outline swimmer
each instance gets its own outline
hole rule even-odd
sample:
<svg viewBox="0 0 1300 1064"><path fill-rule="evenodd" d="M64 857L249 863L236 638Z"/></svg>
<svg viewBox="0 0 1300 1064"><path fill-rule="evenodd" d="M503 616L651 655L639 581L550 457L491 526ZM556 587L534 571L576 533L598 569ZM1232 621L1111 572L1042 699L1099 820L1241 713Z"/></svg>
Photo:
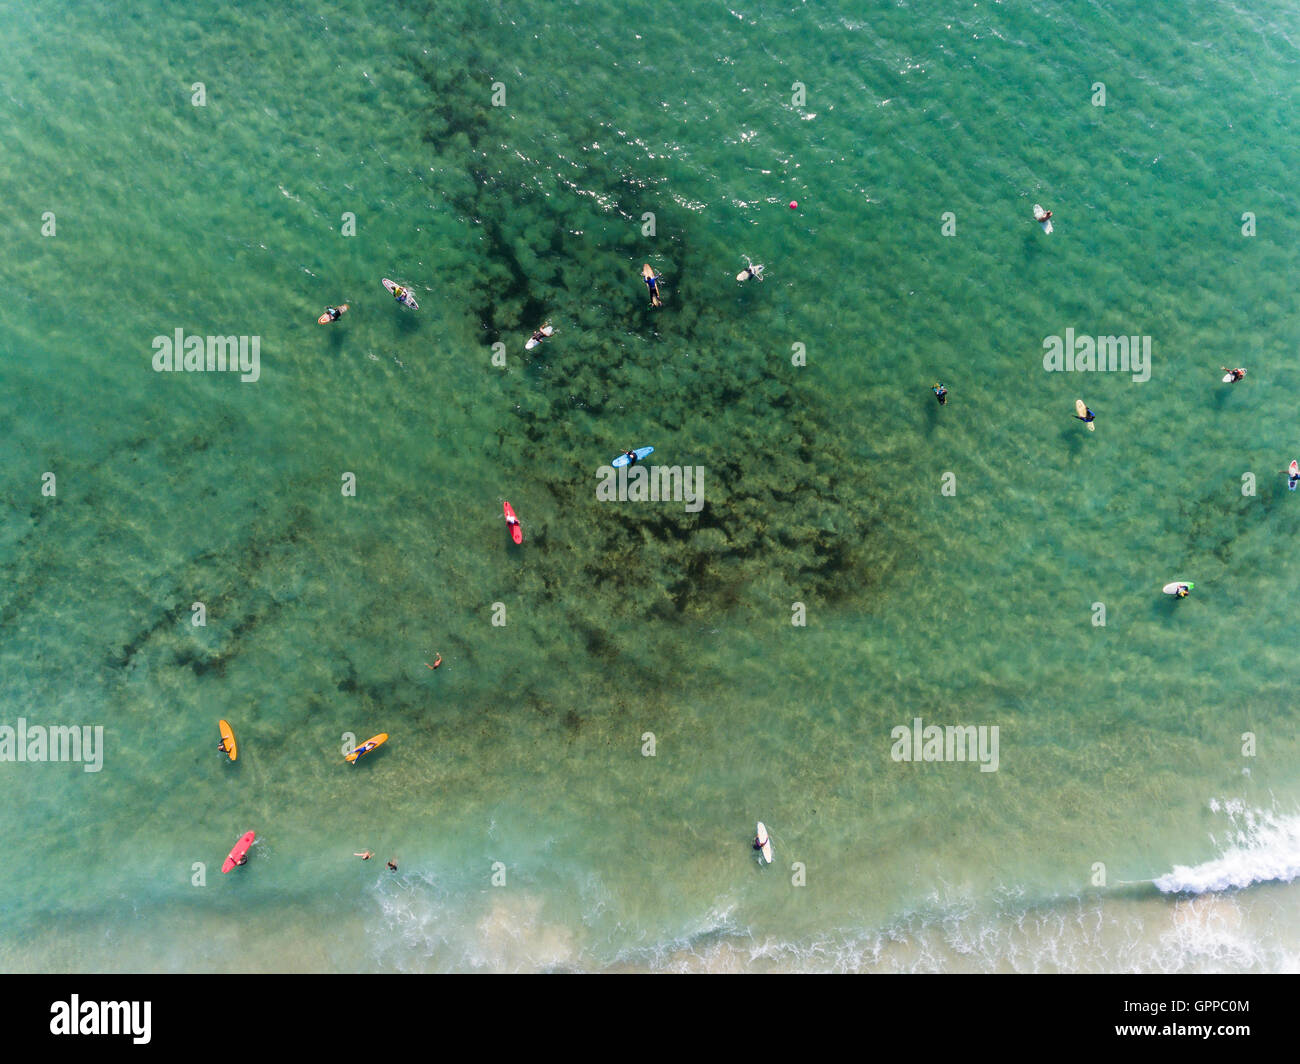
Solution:
<svg viewBox="0 0 1300 1064"><path fill-rule="evenodd" d="M354 853L354 856L361 858L363 860L368 860L372 858L374 854L368 850L363 852L358 853Z"/></svg>
<svg viewBox="0 0 1300 1064"><path fill-rule="evenodd" d="M1243 379L1248 371L1244 368L1230 368L1225 366L1221 368L1225 374L1229 375L1230 379L1225 378L1225 382L1230 383L1235 383Z"/></svg>
<svg viewBox="0 0 1300 1064"><path fill-rule="evenodd" d="M394 860L390 860L387 864L387 868L391 871L395 873L398 871L398 866Z"/></svg>
<svg viewBox="0 0 1300 1064"><path fill-rule="evenodd" d="M427 668L434 670L440 667L442 660L440 653L435 657L435 661L432 664L425 662Z"/></svg>
<svg viewBox="0 0 1300 1064"><path fill-rule="evenodd" d="M947 388L940 383L936 382L932 389L940 405L946 405L947 397Z"/></svg>
<svg viewBox="0 0 1300 1064"><path fill-rule="evenodd" d="M649 264L643 264L643 279L647 286L650 294L651 302L653 307L661 307L662 303L659 294L658 283L661 278L659 274L654 271Z"/></svg>
<svg viewBox="0 0 1300 1064"><path fill-rule="evenodd" d="M762 281L764 267L762 264L755 266L749 258L745 256L747 265L745 269L738 273L736 278L738 282L743 282L751 278L756 278Z"/></svg>

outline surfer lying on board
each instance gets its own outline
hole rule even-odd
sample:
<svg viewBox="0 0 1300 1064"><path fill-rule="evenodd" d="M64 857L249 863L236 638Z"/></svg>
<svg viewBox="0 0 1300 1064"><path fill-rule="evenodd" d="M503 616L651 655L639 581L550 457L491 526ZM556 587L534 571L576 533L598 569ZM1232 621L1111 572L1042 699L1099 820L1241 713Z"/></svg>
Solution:
<svg viewBox="0 0 1300 1064"><path fill-rule="evenodd" d="M340 308L331 306L326 308L325 314L331 322L336 321L341 317L344 311Z"/></svg>
<svg viewBox="0 0 1300 1064"><path fill-rule="evenodd" d="M1081 415L1077 414L1073 415L1076 419L1089 423L1093 422L1096 416L1093 411L1085 406L1086 415Z"/></svg>
<svg viewBox="0 0 1300 1064"><path fill-rule="evenodd" d="M657 307L661 307L662 303L659 296L658 283L661 278L659 274L654 271L649 264L643 264L643 279L648 288L651 300L652 306Z"/></svg>
<svg viewBox="0 0 1300 1064"><path fill-rule="evenodd" d="M932 389L940 405L946 405L947 397L947 388L940 383L936 382Z"/></svg>
<svg viewBox="0 0 1300 1064"><path fill-rule="evenodd" d="M639 461L638 456L635 451L629 450L624 452L624 457L628 458L628 467L634 466Z"/></svg>
<svg viewBox="0 0 1300 1064"><path fill-rule="evenodd" d="M758 836L756 835L752 846L753 850L762 852L763 845Z"/></svg>
<svg viewBox="0 0 1300 1064"><path fill-rule="evenodd" d="M746 268L737 275L737 280L742 282L752 278L756 278L762 281L763 277L762 275L764 268L762 264L755 266L749 258L745 256L747 264Z"/></svg>
<svg viewBox="0 0 1300 1064"><path fill-rule="evenodd" d="M1180 584L1175 592L1176 597L1181 598L1187 597L1190 592L1190 587L1186 584Z"/></svg>
<svg viewBox="0 0 1300 1064"><path fill-rule="evenodd" d="M1229 368L1225 366L1221 367L1223 372L1231 377L1230 383L1235 383L1243 379L1247 372L1245 368Z"/></svg>
<svg viewBox="0 0 1300 1064"><path fill-rule="evenodd" d="M400 303L404 303L408 293L406 289L401 286L395 285L392 290L392 294L395 300Z"/></svg>

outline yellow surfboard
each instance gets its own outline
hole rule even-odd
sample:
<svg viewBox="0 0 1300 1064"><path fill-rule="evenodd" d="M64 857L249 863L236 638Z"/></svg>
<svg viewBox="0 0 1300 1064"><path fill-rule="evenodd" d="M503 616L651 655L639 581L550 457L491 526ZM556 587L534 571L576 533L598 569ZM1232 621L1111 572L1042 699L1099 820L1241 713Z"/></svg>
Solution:
<svg viewBox="0 0 1300 1064"><path fill-rule="evenodd" d="M381 733L368 740L346 755L345 760L350 763L355 763L362 756L370 752L387 741L389 737L387 733Z"/></svg>
<svg viewBox="0 0 1300 1064"><path fill-rule="evenodd" d="M1082 399L1076 399L1076 412L1080 419L1087 417L1088 408ZM1087 420L1086 424L1089 431L1095 431L1095 426L1093 422Z"/></svg>
<svg viewBox="0 0 1300 1064"><path fill-rule="evenodd" d="M219 728L222 739L222 746L232 763L237 760L237 746L235 737L232 729L226 720L219 720Z"/></svg>

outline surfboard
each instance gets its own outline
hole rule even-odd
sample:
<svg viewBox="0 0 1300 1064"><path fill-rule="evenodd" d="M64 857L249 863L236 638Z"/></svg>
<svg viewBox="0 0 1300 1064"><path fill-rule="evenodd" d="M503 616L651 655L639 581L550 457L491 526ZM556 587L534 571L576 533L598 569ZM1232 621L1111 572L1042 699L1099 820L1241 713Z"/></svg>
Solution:
<svg viewBox="0 0 1300 1064"><path fill-rule="evenodd" d="M361 756L363 756L387 741L389 737L387 733L380 733L359 746L344 757L346 761L355 764Z"/></svg>
<svg viewBox="0 0 1300 1064"><path fill-rule="evenodd" d="M1038 204L1033 204L1033 210L1034 218L1041 224L1045 233L1050 234L1054 231L1051 219L1045 217L1046 211Z"/></svg>
<svg viewBox="0 0 1300 1064"><path fill-rule="evenodd" d="M510 533L514 543L518 545L522 543L522 530L514 511L508 501L503 502L503 511L506 518L513 518L517 519L509 524Z"/></svg>
<svg viewBox="0 0 1300 1064"><path fill-rule="evenodd" d="M318 324L328 324L333 320L327 312L321 315L318 319ZM336 308L342 313L340 315L347 312L348 308L348 304L343 304Z"/></svg>
<svg viewBox="0 0 1300 1064"><path fill-rule="evenodd" d="M227 721L219 720L219 729L225 749L230 761L233 762L237 760L237 744L233 731Z"/></svg>
<svg viewBox="0 0 1300 1064"><path fill-rule="evenodd" d="M1088 409L1082 399L1076 399L1076 413L1080 418L1087 417ZM1095 424L1090 421L1086 422L1089 431L1095 431Z"/></svg>
<svg viewBox="0 0 1300 1064"><path fill-rule="evenodd" d="M554 332L553 327L548 323L541 327L540 332L546 337L550 337ZM540 341L531 336L525 345L525 350L531 350L539 345Z"/></svg>
<svg viewBox="0 0 1300 1064"><path fill-rule="evenodd" d="M611 465L616 468L624 466L629 464L629 460L626 454L621 454L611 461ZM635 453L639 462L654 451L654 447L644 447L635 449Z"/></svg>
<svg viewBox="0 0 1300 1064"><path fill-rule="evenodd" d="M390 294L394 294L396 289L400 287L404 289L404 294L399 301L412 309L418 309L418 304L414 298L410 293L409 287L397 284L390 279L384 278L381 283Z"/></svg>
<svg viewBox="0 0 1300 1064"><path fill-rule="evenodd" d="M1179 588L1185 585L1189 590L1194 589L1194 583L1187 581L1176 581L1165 585L1162 589L1163 593L1170 595L1176 595Z"/></svg>
<svg viewBox="0 0 1300 1064"><path fill-rule="evenodd" d="M1297 483L1300 482L1300 462L1294 460L1289 464L1288 473L1289 479L1288 484L1289 490L1293 491L1297 490Z"/></svg>
<svg viewBox="0 0 1300 1064"><path fill-rule="evenodd" d="M772 863L773 857L773 849L765 825L761 822L757 822L756 838L761 848L761 854L764 861L768 864Z"/></svg>
<svg viewBox="0 0 1300 1064"><path fill-rule="evenodd" d="M246 854L255 840L255 832L251 830L242 836L229 853L222 866L222 874L228 873L237 866L239 859Z"/></svg>

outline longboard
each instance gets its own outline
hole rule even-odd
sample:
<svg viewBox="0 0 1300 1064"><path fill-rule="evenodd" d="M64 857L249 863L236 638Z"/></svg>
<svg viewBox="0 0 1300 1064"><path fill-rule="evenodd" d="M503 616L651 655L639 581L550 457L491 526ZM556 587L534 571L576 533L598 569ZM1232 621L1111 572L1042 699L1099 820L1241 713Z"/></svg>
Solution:
<svg viewBox="0 0 1300 1064"><path fill-rule="evenodd" d="M1165 585L1162 589L1163 593L1169 595L1176 595L1180 587L1185 586L1190 590L1194 588L1194 583L1187 581L1176 581Z"/></svg>
<svg viewBox="0 0 1300 1064"><path fill-rule="evenodd" d="M387 733L380 733L363 743L344 757L346 761L354 764L358 761L360 757L370 752L387 741L389 737Z"/></svg>
<svg viewBox="0 0 1300 1064"><path fill-rule="evenodd" d="M328 313L323 313L318 319L318 324L327 324L336 319L332 319ZM349 309L347 304L343 304L336 308L341 312L339 317Z"/></svg>
<svg viewBox="0 0 1300 1064"><path fill-rule="evenodd" d="M225 751L231 762L236 761L238 752L236 740L233 731L227 721L219 720L219 729L222 739Z"/></svg>
<svg viewBox="0 0 1300 1064"><path fill-rule="evenodd" d="M629 464L629 460L626 454L621 454L611 461L611 465L616 468L624 466ZM635 453L639 462L654 451L654 447L644 447L635 449Z"/></svg>
<svg viewBox="0 0 1300 1064"><path fill-rule="evenodd" d="M514 511L508 501L502 503L504 515L507 520L513 542L517 545L522 544L522 530ZM510 518L515 518L515 521L509 521Z"/></svg>
<svg viewBox="0 0 1300 1064"><path fill-rule="evenodd" d="M1088 409L1082 399L1076 399L1076 413L1081 418L1087 417ZM1095 424L1089 420L1086 424L1089 431L1095 431Z"/></svg>
<svg viewBox="0 0 1300 1064"><path fill-rule="evenodd" d="M757 822L756 838L761 848L760 852L765 863L771 864L773 859L773 849L765 825L761 822Z"/></svg>
<svg viewBox="0 0 1300 1064"><path fill-rule="evenodd" d="M1288 484L1289 490L1293 491L1297 490L1297 483L1300 482L1300 461L1294 460L1289 464L1288 473L1289 479Z"/></svg>
<svg viewBox="0 0 1300 1064"><path fill-rule="evenodd" d="M235 844L223 864L222 869L223 874L228 873L237 866L239 859L245 855L255 840L255 832L250 830Z"/></svg>
<svg viewBox="0 0 1300 1064"><path fill-rule="evenodd" d="M404 294L398 301L414 310L418 308L418 304L414 298L410 293L409 287L399 285L389 279L384 278L381 283L390 294L395 294L395 290L400 287L404 289Z"/></svg>
<svg viewBox="0 0 1300 1064"><path fill-rule="evenodd" d="M545 337L549 338L554 332L553 327L548 323L541 327L540 331ZM531 350L539 345L540 341L531 336L525 345L525 350Z"/></svg>
<svg viewBox="0 0 1300 1064"><path fill-rule="evenodd" d="M1035 220L1040 222L1045 233L1050 234L1054 231L1051 219L1046 217L1046 211L1038 204L1033 204L1033 212Z"/></svg>

